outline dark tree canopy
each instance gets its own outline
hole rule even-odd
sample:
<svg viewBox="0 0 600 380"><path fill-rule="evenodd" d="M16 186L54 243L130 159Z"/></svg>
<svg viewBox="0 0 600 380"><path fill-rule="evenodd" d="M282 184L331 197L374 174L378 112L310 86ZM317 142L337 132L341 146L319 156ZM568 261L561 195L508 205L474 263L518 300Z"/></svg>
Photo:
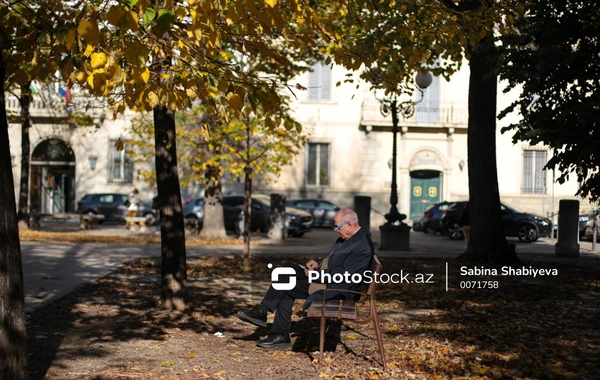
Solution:
<svg viewBox="0 0 600 380"><path fill-rule="evenodd" d="M527 16L516 25L517 33L502 37L505 55L500 68L502 78L509 81L510 86L508 90L522 86L522 96L501 113L501 117L516 109L522 116L522 120L503 129L516 131L513 141L528 141L532 144L543 143L551 147L555 153L547 164L547 168L556 168L561 172L557 182L563 183L571 175L576 175L582 184L580 194L594 201L600 200L600 129L598 125L600 118L600 0L533 0Z"/></svg>

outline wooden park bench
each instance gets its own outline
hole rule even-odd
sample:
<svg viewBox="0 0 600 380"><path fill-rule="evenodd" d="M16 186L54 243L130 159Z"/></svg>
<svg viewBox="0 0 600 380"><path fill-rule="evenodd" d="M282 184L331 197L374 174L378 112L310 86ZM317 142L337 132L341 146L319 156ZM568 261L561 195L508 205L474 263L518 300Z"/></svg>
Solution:
<svg viewBox="0 0 600 380"><path fill-rule="evenodd" d="M125 219L130 230L133 231L145 232L149 232L148 226L149 220L145 217L125 217Z"/></svg>
<svg viewBox="0 0 600 380"><path fill-rule="evenodd" d="M88 214L84 214L80 216L80 229L97 229L99 228L99 224L104 220L104 215L92 214L94 215Z"/></svg>
<svg viewBox="0 0 600 380"><path fill-rule="evenodd" d="M379 323L375 298L377 281L372 281L365 292L334 289L329 288L324 290L325 293L330 292L336 292L353 293L365 297L369 305L369 312L368 316L361 318L357 315L356 303L353 299L314 301L307 311L307 316L311 318L320 318L320 341L319 339L320 354L319 363L323 363L324 342L326 330L326 322L328 319L333 320L340 320L360 324L364 324L373 323L373 325L378 343L379 351L384 371L387 369L386 364L383 345ZM382 272L382 265L376 256L374 256L375 266L373 272L379 274Z"/></svg>
<svg viewBox="0 0 600 380"><path fill-rule="evenodd" d="M99 225L104 219L104 215L100 215L96 214L92 215L88 214L62 213L56 213L52 214L48 213L39 213L35 212L29 214L30 218L30 227L35 228L42 228L41 223L41 218L50 218L55 221L74 220L79 220L80 225L79 226L80 229L97 229Z"/></svg>
<svg viewBox="0 0 600 380"><path fill-rule="evenodd" d="M41 218L44 217L52 217L52 214L46 213L30 213L29 215L31 219L30 222L29 227L34 228L41 228Z"/></svg>

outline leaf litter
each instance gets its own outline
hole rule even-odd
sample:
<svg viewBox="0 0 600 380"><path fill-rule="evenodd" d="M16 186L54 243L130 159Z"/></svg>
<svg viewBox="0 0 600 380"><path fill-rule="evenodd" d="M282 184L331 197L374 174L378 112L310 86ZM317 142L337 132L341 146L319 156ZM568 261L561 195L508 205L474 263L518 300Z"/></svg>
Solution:
<svg viewBox="0 0 600 380"><path fill-rule="evenodd" d="M530 264L558 268L561 275L542 279L525 277L493 277L479 279L499 281L498 289L461 289L458 271L450 272L450 289L446 291L443 276L445 261L437 259L381 259L386 273L406 272L423 273L436 272L434 284L381 284L378 289L377 300L388 370L383 372L372 326L347 323L331 323L327 332L324 364L318 362L318 321L305 318L299 301L295 303L292 330L293 348L266 350L255 346L255 341L268 335L269 329L257 328L240 321L235 315L238 309L255 306L268 286L269 272L266 266L273 258L254 258L250 274L241 273L241 259L233 257L199 257L188 259L191 308L183 312L169 312L156 307L160 289L155 280L161 266L156 259L139 259L123 264L117 272L86 285L76 292L48 306L27 314L29 365L32 379L249 379L596 379L600 369L600 331L599 268L559 264ZM285 261L307 260L290 257Z"/></svg>

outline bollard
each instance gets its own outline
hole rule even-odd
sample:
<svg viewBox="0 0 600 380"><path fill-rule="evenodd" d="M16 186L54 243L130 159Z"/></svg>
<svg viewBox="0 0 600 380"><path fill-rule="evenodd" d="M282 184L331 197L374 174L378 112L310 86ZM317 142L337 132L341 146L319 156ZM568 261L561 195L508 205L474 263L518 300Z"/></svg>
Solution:
<svg viewBox="0 0 600 380"><path fill-rule="evenodd" d="M598 215L596 214L593 219L592 224L593 222L592 248L592 252L596 252L597 244L598 222L597 224L598 219Z"/></svg>
<svg viewBox="0 0 600 380"><path fill-rule="evenodd" d="M354 196L354 209L358 216L359 222L362 228L363 228L367 231L370 231L370 223L371 201L371 197L367 196Z"/></svg>
<svg viewBox="0 0 600 380"><path fill-rule="evenodd" d="M559 207L558 230L559 231L557 243L555 245L555 255L558 257L579 257L579 253L580 247L578 243L579 231L579 201L575 200L559 200Z"/></svg>

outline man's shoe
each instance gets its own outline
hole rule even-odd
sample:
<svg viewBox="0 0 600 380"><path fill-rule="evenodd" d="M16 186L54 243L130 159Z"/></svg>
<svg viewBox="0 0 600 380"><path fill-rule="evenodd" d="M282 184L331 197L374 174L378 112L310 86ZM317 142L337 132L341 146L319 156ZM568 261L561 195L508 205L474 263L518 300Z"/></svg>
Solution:
<svg viewBox="0 0 600 380"><path fill-rule="evenodd" d="M260 347L267 348L275 348L290 347L292 346L289 334L272 334L267 338L257 341L256 345Z"/></svg>
<svg viewBox="0 0 600 380"><path fill-rule="evenodd" d="M242 310L238 311L237 316L242 320L253 324L257 326L263 327L267 327L267 311L262 305L249 310Z"/></svg>

